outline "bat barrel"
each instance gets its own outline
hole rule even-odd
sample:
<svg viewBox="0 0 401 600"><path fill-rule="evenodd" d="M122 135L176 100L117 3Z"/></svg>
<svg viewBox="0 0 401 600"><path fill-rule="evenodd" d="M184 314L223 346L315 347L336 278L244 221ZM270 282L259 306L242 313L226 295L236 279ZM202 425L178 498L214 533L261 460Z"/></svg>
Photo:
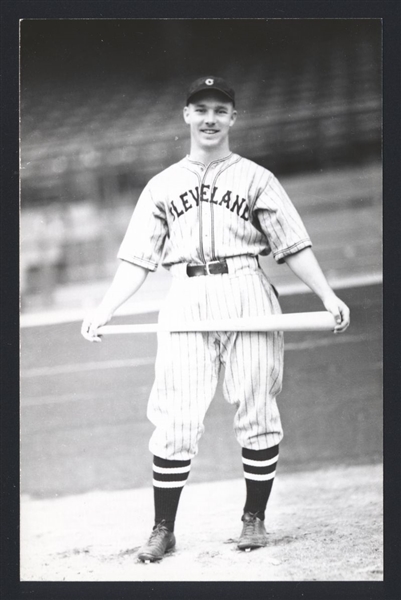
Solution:
<svg viewBox="0 0 401 600"><path fill-rule="evenodd" d="M201 331L205 332L212 331L246 331L253 332L286 331L329 331L334 329L335 323L333 314L323 311L319 312L268 315L261 317L247 317L243 318L194 322L196 323L188 323L170 324L168 328L170 332Z"/></svg>

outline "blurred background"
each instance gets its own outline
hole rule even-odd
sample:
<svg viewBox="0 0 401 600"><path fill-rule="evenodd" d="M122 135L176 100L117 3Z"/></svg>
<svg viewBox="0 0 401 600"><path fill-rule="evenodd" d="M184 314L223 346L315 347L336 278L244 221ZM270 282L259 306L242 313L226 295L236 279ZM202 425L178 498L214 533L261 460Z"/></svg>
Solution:
<svg viewBox="0 0 401 600"><path fill-rule="evenodd" d="M153 379L154 339L109 341L95 348L79 338L79 321L85 309L99 302L117 266L116 254L141 189L152 176L189 152L188 132L181 116L187 86L201 75L224 76L236 90L238 119L231 138L231 149L270 169L283 184L303 218L314 243L315 252L331 284L353 309L353 327L342 337L288 335L287 381L279 401L289 441L283 450L283 468L304 468L313 464L381 461L381 276L382 272L381 57L381 23L379 19L167 20L48 20L21 21L20 86L21 151L21 304L22 492L41 495L148 484L148 470L135 463L133 439L145 450L151 429L145 418L146 399ZM209 438L195 478L239 476L236 449L221 432L232 427L222 403L211 409ZM277 266L269 256L262 265L281 294L283 310L322 310L285 266ZM151 275L126 311L140 320L152 321L170 283L169 274L163 268ZM219 451L228 455L223 471L216 470L214 458Z"/></svg>
<svg viewBox="0 0 401 600"><path fill-rule="evenodd" d="M378 272L381 268L381 49L379 20L28 20L21 23L21 277L22 311L31 311L58 307L73 308L89 301L98 289L81 285L109 279L117 266L116 253L139 193L150 177L188 153L188 133L182 117L186 89L193 79L208 73L225 76L237 91L239 118L232 134L232 149L269 168L280 178L307 223L323 266L332 278L363 271ZM339 214L352 210L355 230L347 218L338 231ZM328 231L320 227L319 215L325 221L327 213L335 213ZM279 286L283 273L271 261L269 269Z"/></svg>

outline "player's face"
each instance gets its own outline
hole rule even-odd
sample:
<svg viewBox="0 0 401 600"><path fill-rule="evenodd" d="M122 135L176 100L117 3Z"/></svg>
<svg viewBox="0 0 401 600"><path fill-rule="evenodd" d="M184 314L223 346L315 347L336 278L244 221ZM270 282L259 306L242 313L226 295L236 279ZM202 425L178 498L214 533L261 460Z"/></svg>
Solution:
<svg viewBox="0 0 401 600"><path fill-rule="evenodd" d="M226 145L228 146L228 138L230 127L234 124L237 114L231 102L222 94L206 91L195 96L192 102L187 105L184 109L184 120L190 126L191 138L191 143L204 150L211 149Z"/></svg>

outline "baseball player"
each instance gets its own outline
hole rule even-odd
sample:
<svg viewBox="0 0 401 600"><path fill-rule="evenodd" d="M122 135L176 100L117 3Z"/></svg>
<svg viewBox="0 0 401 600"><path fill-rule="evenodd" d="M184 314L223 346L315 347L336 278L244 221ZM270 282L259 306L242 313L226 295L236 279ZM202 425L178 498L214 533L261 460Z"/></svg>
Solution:
<svg viewBox="0 0 401 600"><path fill-rule="evenodd" d="M172 285L158 318L161 324L178 317L183 321L260 316L281 313L276 291L259 265L258 256L271 253L278 263L285 263L321 299L325 309L333 314L337 324L334 332L343 332L350 323L349 309L330 288L312 252L311 241L299 215L280 183L271 172L229 150L229 133L237 118L234 91L223 78L209 76L196 80L189 88L183 114L190 131L190 154L152 178L141 194L118 253L121 262L114 279L98 309L84 320L81 334L92 343L102 341L96 330L108 322L117 308L138 290L149 273L161 263L172 273ZM191 461L197 453L205 415L215 392L221 367L226 368L223 387L225 399L236 407L233 430L241 449L246 491L238 549L248 550L266 545L265 513L275 474L283 432L276 399L281 390L283 369L283 332L200 332L176 333L160 332L158 338L155 379L148 403L148 417L155 427L148 446L153 456L153 479L155 522L149 540L139 551L138 558L145 562L159 560L175 546L174 526L180 495L190 473Z"/></svg>

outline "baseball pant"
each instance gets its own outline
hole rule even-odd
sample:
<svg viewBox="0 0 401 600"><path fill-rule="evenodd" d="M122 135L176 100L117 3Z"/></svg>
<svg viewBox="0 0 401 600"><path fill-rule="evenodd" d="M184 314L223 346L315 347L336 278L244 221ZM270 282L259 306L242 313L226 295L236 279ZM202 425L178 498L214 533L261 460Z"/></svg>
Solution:
<svg viewBox="0 0 401 600"><path fill-rule="evenodd" d="M155 367L155 379L148 405L148 418L156 426L148 447L154 455L170 460L191 460L197 453L199 440L204 430L204 418L215 393L221 369L224 368L223 394L226 400L237 407L234 419L234 432L241 447L253 450L260 450L278 445L283 437L281 422L276 397L281 392L283 369L283 332L199 332L177 333L160 332L158 336L158 350ZM229 273L188 278L184 265L176 265L172 268L173 280L169 294L159 316L160 323L178 318L182 321L260 316L282 312L274 290L255 257L240 256L227 259Z"/></svg>

